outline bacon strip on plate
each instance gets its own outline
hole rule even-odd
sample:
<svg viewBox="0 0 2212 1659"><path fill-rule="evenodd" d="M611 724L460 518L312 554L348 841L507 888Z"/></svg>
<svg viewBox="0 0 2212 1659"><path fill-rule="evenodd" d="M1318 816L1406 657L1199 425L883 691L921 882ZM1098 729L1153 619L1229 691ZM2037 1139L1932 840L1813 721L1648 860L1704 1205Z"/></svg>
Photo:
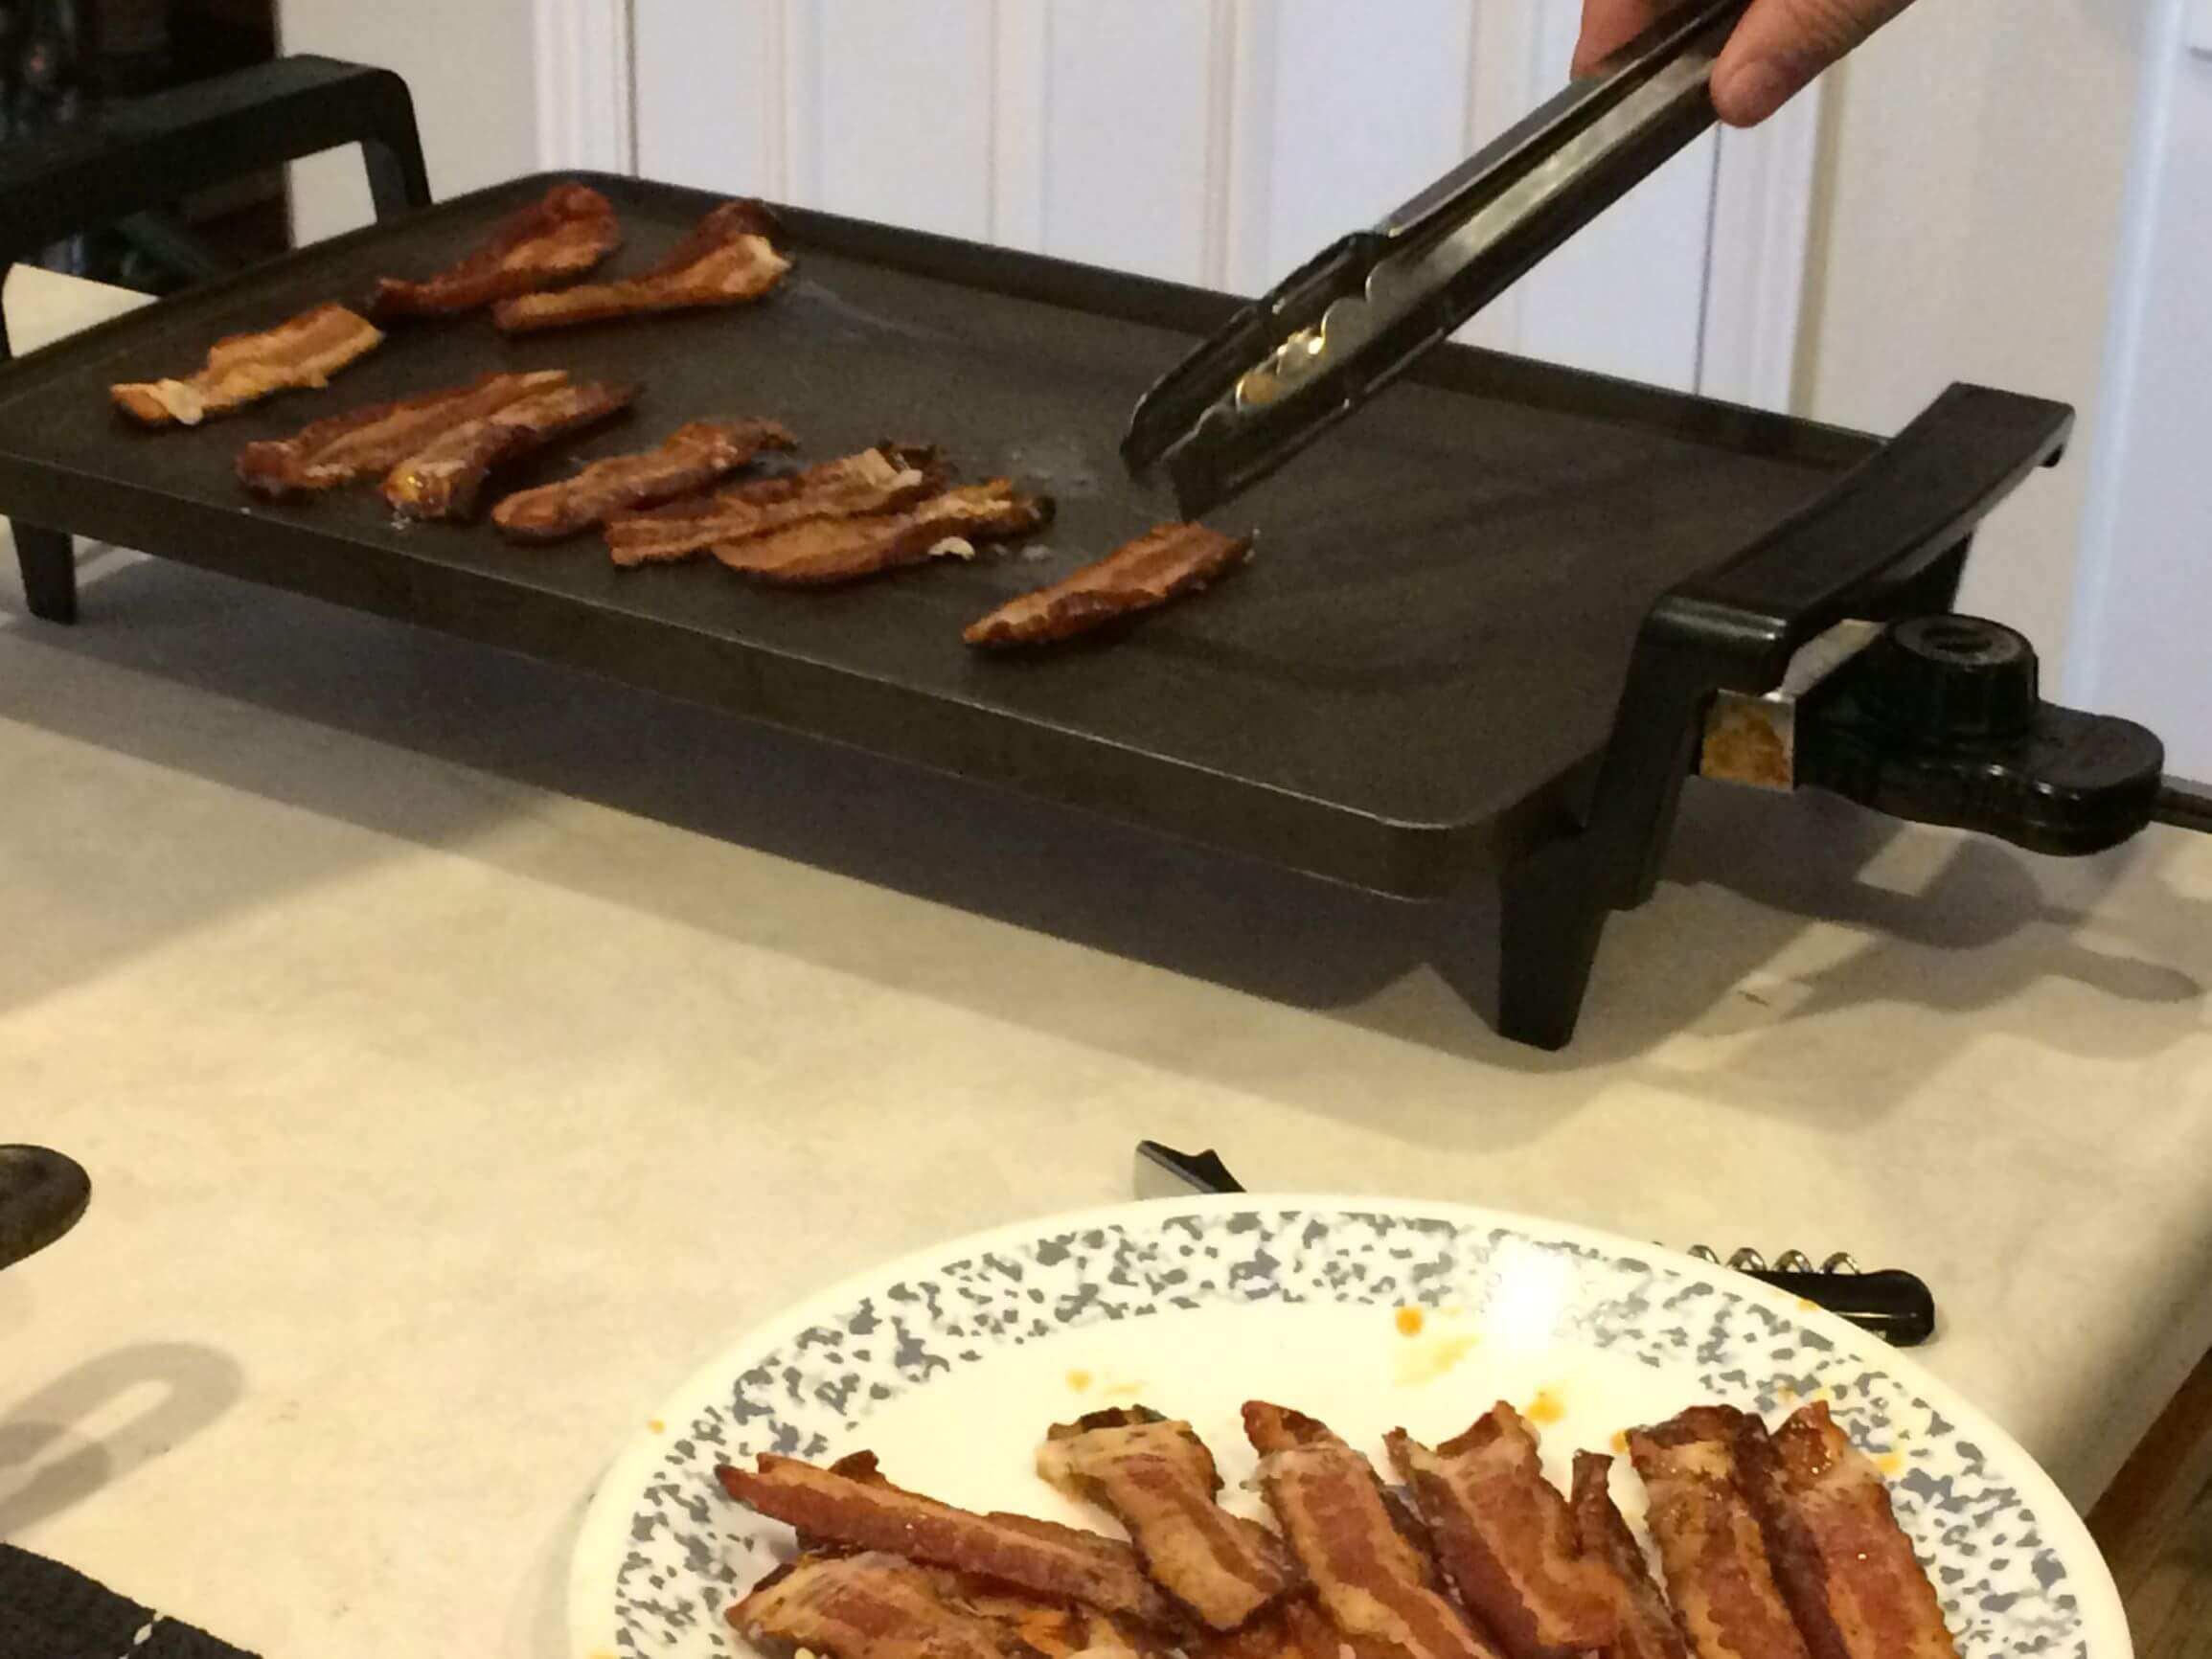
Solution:
<svg viewBox="0 0 2212 1659"><path fill-rule="evenodd" d="M554 186L542 198L505 219L487 241L446 270L420 282L386 277L379 280L367 304L371 315L380 320L459 313L501 300L552 287L587 274L621 245L622 232L612 205L600 192L577 183Z"/></svg>
<svg viewBox="0 0 2212 1659"><path fill-rule="evenodd" d="M1260 1477L1265 1495L1329 1619L1360 1659L1495 1659L1493 1650L1436 1587L1431 1564L1395 1525L1372 1465L1322 1423L1280 1406L1253 1400L1243 1408L1247 1438L1261 1455Z"/></svg>
<svg viewBox="0 0 2212 1659"><path fill-rule="evenodd" d="M939 557L972 557L976 542L1007 539L1032 533L1050 521L1054 506L1048 498L1019 494L1008 480L953 489L898 512L862 517L813 520L733 543L718 543L711 551L721 563L745 575L778 585L819 586L854 580Z"/></svg>
<svg viewBox="0 0 2212 1659"><path fill-rule="evenodd" d="M1076 1601L1155 1626L1173 1623L1174 1606L1147 1578L1135 1552L1125 1542L1027 1517L971 1512L899 1488L877 1476L856 1478L792 1459L765 1453L754 1472L720 1466L717 1477L733 1499L791 1526L807 1537L871 1551L891 1551L919 1561L978 1576L1048 1599Z"/></svg>
<svg viewBox="0 0 2212 1659"><path fill-rule="evenodd" d="M891 1554L867 1553L830 1557L805 1557L770 1574L728 1610L729 1622L749 1640L831 1655L834 1659L1012 1659L1021 1651L993 1622L948 1603L928 1573Z"/></svg>
<svg viewBox="0 0 2212 1659"><path fill-rule="evenodd" d="M1676 1619L1698 1659L1809 1659L1808 1650L1776 1582L1761 1527L1743 1485L1741 1447L1754 1433L1762 1443L1766 1432L1758 1420L1731 1407L1700 1405L1654 1427L1630 1431L1630 1455L1652 1496L1647 1523L1658 1548Z"/></svg>
<svg viewBox="0 0 2212 1659"><path fill-rule="evenodd" d="M770 242L773 219L760 202L741 199L716 208L682 244L640 278L574 286L554 292L526 294L499 302L492 318L500 330L513 334L662 311L749 303L763 297L777 285L791 264Z"/></svg>
<svg viewBox="0 0 2212 1659"><path fill-rule="evenodd" d="M1153 1579L1215 1630L1233 1630L1288 1593L1299 1576L1279 1539L1263 1526L1221 1509L1216 1500L1222 1484L1212 1455L1188 1422L1172 1420L1143 1407L1098 1412L1051 1429L1038 1455L1038 1471L1048 1482L1100 1504L1122 1521Z"/></svg>
<svg viewBox="0 0 2212 1659"><path fill-rule="evenodd" d="M109 389L114 402L129 417L147 425L197 425L208 417L228 413L284 390L325 387L330 376L375 349L384 336L368 321L338 304L324 304L267 330L224 337L210 350L204 369L189 378L116 384Z"/></svg>
<svg viewBox="0 0 2212 1659"><path fill-rule="evenodd" d="M680 502L654 511L617 515L607 524L606 538L615 564L626 567L685 559L719 544L731 544L806 521L895 511L942 491L950 473L937 449L888 443L782 477L757 480L727 489L702 502Z"/></svg>
<svg viewBox="0 0 2212 1659"><path fill-rule="evenodd" d="M401 513L418 519L456 519L469 516L489 474L496 467L530 455L565 437L626 413L634 399L636 388L597 383L560 385L513 401L484 417L452 427L390 470L383 487L384 497Z"/></svg>
<svg viewBox="0 0 2212 1659"><path fill-rule="evenodd" d="M556 541L599 526L617 515L690 495L753 461L764 449L790 449L797 442L787 430L772 420L696 421L681 426L653 450L609 458L590 464L568 479L504 497L492 510L493 524L513 539Z"/></svg>
<svg viewBox="0 0 2212 1659"><path fill-rule="evenodd" d="M1399 1428L1385 1438L1389 1453L1428 1531L1440 1565L1464 1604L1498 1641L1511 1659L1567 1659L1609 1645L1619 1625L1615 1588L1603 1569L1584 1559L1567 1500L1543 1476L1537 1435L1511 1405L1501 1401L1463 1434L1431 1449Z"/></svg>
<svg viewBox="0 0 2212 1659"><path fill-rule="evenodd" d="M1760 1448L1765 1437L1745 1447L1746 1489L1764 1528L1778 1581L1816 1659L1959 1659L1936 1592L1896 1519L1881 1471L1834 1420L1824 1400L1803 1406Z"/></svg>
<svg viewBox="0 0 2212 1659"><path fill-rule="evenodd" d="M1019 597L969 625L964 636L969 644L981 647L1009 647L1062 640L1137 612L1163 605L1179 596L1204 586L1244 561L1251 552L1251 537L1229 537L1192 523L1160 527L1052 585Z"/></svg>
<svg viewBox="0 0 2212 1659"><path fill-rule="evenodd" d="M1688 1648L1641 1548L1611 1497L1609 1487L1612 1459L1604 1453L1584 1451L1575 1454L1571 1502L1581 1548L1586 1559L1608 1568L1616 1585L1620 1625L1608 1650L1608 1659L1688 1659Z"/></svg>
<svg viewBox="0 0 2212 1659"><path fill-rule="evenodd" d="M453 427L484 418L522 398L567 384L568 375L559 370L520 374L491 374L471 383L403 400L365 406L311 423L290 439L259 441L241 448L235 468L246 489L272 499L336 488L364 477L383 474Z"/></svg>

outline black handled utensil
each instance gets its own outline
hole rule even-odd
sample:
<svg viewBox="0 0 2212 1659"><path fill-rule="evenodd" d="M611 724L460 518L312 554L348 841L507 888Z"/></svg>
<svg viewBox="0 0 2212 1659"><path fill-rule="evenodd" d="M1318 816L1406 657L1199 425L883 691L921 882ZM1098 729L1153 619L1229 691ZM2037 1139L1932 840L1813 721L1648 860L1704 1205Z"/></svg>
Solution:
<svg viewBox="0 0 2212 1659"><path fill-rule="evenodd" d="M1199 347L1140 401L1122 447L1126 464L1138 474L1165 462L1184 514L1195 518L1269 473L1371 398L1638 183L1714 125L1711 70L1748 0L1700 0L1676 11L1371 230L1352 234L1327 249Z"/></svg>
<svg viewBox="0 0 2212 1659"><path fill-rule="evenodd" d="M1918 1276L1897 1268L1863 1272L1848 1255L1838 1253L1816 1267L1798 1251L1786 1252L1770 1269L1756 1252L1740 1248L1726 1262L1700 1244L1690 1252L1703 1261L1740 1272L1823 1307L1899 1347L1918 1346L1933 1337L1937 1313L1931 1291ZM1212 1148L1193 1154L1146 1139L1136 1147L1137 1188L1142 1196L1160 1195L1164 1177L1205 1193L1242 1193L1247 1192Z"/></svg>

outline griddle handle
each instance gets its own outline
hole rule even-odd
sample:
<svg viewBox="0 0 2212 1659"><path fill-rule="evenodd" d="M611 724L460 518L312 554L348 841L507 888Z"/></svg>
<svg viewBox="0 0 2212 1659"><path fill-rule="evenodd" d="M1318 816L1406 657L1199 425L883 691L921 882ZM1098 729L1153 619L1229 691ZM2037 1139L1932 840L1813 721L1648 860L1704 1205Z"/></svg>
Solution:
<svg viewBox="0 0 2212 1659"><path fill-rule="evenodd" d="M1954 385L1894 440L1817 500L1712 573L1684 584L1659 601L1642 639L1691 652L1726 671L1715 687L1758 693L1778 685L1791 656L1814 637L1847 617L1882 617L1893 609L1881 603L1970 539L1979 523L2039 467L2056 464L2073 428L2074 411L2063 404L1971 385Z"/></svg>
<svg viewBox="0 0 2212 1659"><path fill-rule="evenodd" d="M347 144L361 144L378 217L428 205L431 199L411 97L404 81L394 72L300 54L102 109L85 123L0 147L0 261L18 262L73 235L140 213L165 207L195 192Z"/></svg>
<svg viewBox="0 0 2212 1659"><path fill-rule="evenodd" d="M2056 463L2071 431L2074 414L2065 405L1970 385L1955 385L1886 446L1812 504L1718 568L1673 590L1656 603L1639 633L1611 732L1581 823L1562 826L1504 875L1499 1020L1504 1035L1541 1047L1562 1048L1573 1033L1606 918L1650 898L1711 698L1723 689L1757 695L1778 685L1794 652L1848 616L1876 621L1950 608L1967 547L1979 522L2040 466Z"/></svg>

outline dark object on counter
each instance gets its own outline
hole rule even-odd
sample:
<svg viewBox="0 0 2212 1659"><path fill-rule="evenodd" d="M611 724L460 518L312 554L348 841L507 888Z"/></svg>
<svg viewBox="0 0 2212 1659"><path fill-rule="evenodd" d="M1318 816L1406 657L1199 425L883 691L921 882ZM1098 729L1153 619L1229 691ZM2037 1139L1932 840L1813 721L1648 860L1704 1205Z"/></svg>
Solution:
<svg viewBox="0 0 2212 1659"><path fill-rule="evenodd" d="M1816 1269L1799 1252L1787 1252L1770 1270L1754 1251L1739 1250L1725 1263L1702 1245L1690 1253L1705 1261L1753 1278L1834 1312L1897 1347L1918 1346L1933 1337L1936 1328L1936 1310L1931 1291L1918 1276L1896 1268L1864 1273L1848 1255L1838 1253ZM1139 1195L1152 1196L1152 1170L1164 1171L1175 1181L1205 1194L1231 1194L1247 1193L1213 1148L1191 1154L1148 1139L1136 1146Z"/></svg>
<svg viewBox="0 0 2212 1659"><path fill-rule="evenodd" d="M1397 392L1239 504L1268 556L1216 602L1168 609L1109 648L980 665L961 629L1036 583L1024 560L986 557L805 602L749 584L707 583L396 526L380 501L349 497L276 511L241 501L231 479L237 443L274 430L262 415L147 443L117 432L104 392L115 362L192 360L219 335L363 286L389 269L442 269L554 180L528 178L296 254L213 289L149 307L0 374L0 511L463 636L1402 898L1442 899L1487 876L1502 886L1498 1028L1515 1039L1556 1048L1571 1037L1605 920L1651 897L1710 714L1767 698L1828 633L1948 611L1978 522L2063 445L2072 415L2058 403L1959 386L1889 442L1451 345L1428 352ZM978 465L1008 467L1044 437L1075 454L1084 489L1065 489L1055 542L1095 552L1163 517L1161 501L1111 466L1108 440L1155 371L1237 314L1234 298L824 214L779 211L801 271L774 307L676 315L563 340L562 362L581 378L650 379L659 416L674 423L722 413L740 363L747 400L835 455L928 413L933 439ZM410 332L355 374L369 399L477 377L519 350L471 328ZM716 197L639 180L599 178L631 239L610 276L649 266L692 231ZM66 539L18 535L33 612L57 622L75 614ZM2116 838L2148 818L2132 785L2074 804ZM1977 824L2034 846L2037 825L1992 810ZM521 469L517 489L559 475L544 457ZM94 195L123 188L94 170L72 187ZM1793 747L1770 755L1794 788Z"/></svg>
<svg viewBox="0 0 2212 1659"><path fill-rule="evenodd" d="M0 1269L47 1248L71 1230L84 1214L90 1199L90 1180L84 1170L69 1158L46 1148L29 1146L0 1146Z"/></svg>
<svg viewBox="0 0 2212 1659"><path fill-rule="evenodd" d="M108 1589L68 1566L0 1542L0 1656L44 1659L252 1659L252 1655Z"/></svg>

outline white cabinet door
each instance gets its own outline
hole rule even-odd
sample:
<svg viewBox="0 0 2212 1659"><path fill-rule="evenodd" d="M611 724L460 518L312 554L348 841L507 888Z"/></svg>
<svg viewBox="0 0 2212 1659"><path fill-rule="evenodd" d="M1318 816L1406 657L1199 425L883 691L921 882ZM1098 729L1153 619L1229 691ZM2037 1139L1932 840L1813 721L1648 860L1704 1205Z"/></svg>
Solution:
<svg viewBox="0 0 2212 1659"><path fill-rule="evenodd" d="M1257 292L1343 231L1374 220L1562 83L1578 0L632 0L636 167L644 174L956 234L1243 292ZM1688 390L1699 383L1717 170L1717 142L1710 136L1676 160L1476 324L1485 344Z"/></svg>
<svg viewBox="0 0 2212 1659"><path fill-rule="evenodd" d="M2200 0L2157 0L2129 196L2127 240L2099 420L2067 687L2069 701L2139 718L2165 737L2174 772L2212 784L2212 14Z"/></svg>

